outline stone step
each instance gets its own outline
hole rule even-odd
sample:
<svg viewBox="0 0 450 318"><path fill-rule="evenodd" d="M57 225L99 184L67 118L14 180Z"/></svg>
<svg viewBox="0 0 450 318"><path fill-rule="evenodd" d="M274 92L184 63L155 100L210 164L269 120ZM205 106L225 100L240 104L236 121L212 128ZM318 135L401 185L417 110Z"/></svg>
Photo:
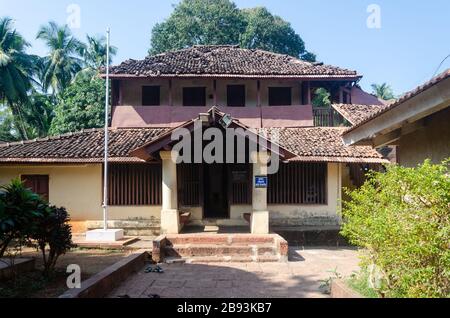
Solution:
<svg viewBox="0 0 450 318"><path fill-rule="evenodd" d="M262 256L258 257L246 256L208 256L186 257L168 257L165 262L169 264L182 263L190 264L205 263L253 263L257 262L262 263L276 262L280 262L281 260L280 256L274 255L269 256Z"/></svg>
<svg viewBox="0 0 450 318"><path fill-rule="evenodd" d="M226 245L204 244L187 244L183 245L165 246L164 251L165 255L175 257L179 256L183 257L202 256L245 256L254 257L276 255L278 252L276 247L272 244L248 245Z"/></svg>
<svg viewBox="0 0 450 318"><path fill-rule="evenodd" d="M275 244L276 242L275 237L266 235L262 236L244 234L240 235L214 234L215 235L197 234L191 235L167 236L168 245L196 244L210 244L233 245L238 244L243 245L266 244Z"/></svg>

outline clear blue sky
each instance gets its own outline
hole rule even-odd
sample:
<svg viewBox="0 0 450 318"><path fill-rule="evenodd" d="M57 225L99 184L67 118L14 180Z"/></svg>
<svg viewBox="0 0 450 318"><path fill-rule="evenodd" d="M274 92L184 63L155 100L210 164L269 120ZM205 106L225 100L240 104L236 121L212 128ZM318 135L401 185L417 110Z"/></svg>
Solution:
<svg viewBox="0 0 450 318"><path fill-rule="evenodd" d="M430 78L443 58L450 53L450 0L411 1L407 0L260 0L234 0L239 7L266 6L272 12L289 21L306 42L308 49L318 54L318 59L326 63L354 69L364 75L362 86L370 91L370 84L386 82L392 85L396 94L401 94L421 84ZM103 33L109 25L112 31L112 44L118 47L119 51L113 63L118 63L128 58L143 59L149 47L150 32L154 24L162 21L170 15L177 0L138 0L118 1L94 0L0 0L0 16L9 16L15 20L16 28L32 45L31 52L42 55L46 53L45 47L34 38L39 27L51 19L61 24L66 22L68 15L66 11L69 4L78 4L81 9L81 28L74 30L74 34L83 40L86 33L93 35ZM368 29L366 22L368 17L367 6L373 3L381 7L381 29ZM450 59L442 66L441 71L450 67Z"/></svg>

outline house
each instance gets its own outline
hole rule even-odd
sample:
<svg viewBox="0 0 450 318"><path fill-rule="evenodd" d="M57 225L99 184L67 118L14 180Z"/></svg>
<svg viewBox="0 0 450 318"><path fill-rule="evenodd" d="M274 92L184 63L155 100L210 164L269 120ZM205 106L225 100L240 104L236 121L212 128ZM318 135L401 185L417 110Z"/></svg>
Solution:
<svg viewBox="0 0 450 318"><path fill-rule="evenodd" d="M414 167L421 163L426 159L430 159L435 163L439 163L450 157L450 68L423 85L418 87L405 95L397 101L381 109L352 127L344 134L343 139L346 145L370 145L377 148L387 145L397 146L397 157L398 163L405 166Z"/></svg>
<svg viewBox="0 0 450 318"><path fill-rule="evenodd" d="M343 185L353 185L352 177L365 166L387 162L371 147L366 145L346 146L342 140L342 135L354 121L353 112L374 113L379 108L364 106L350 108L353 89L361 77L357 72L319 63L309 63L292 57L259 50L242 49L236 46L196 46L189 48L148 57L143 60L129 60L111 68L112 92L112 115L110 131L109 198L109 212L110 226L124 228L134 234L139 230L173 234L181 232L180 212L190 212L192 224L207 224L211 220L223 225L248 226L245 217L251 214L251 233L268 233L270 227L339 226L341 221L338 212ZM37 192L48 198L52 204L66 207L71 214L76 232L101 227L102 216L103 130L93 129L42 139L0 145L0 184L20 177ZM208 163L204 158L190 163L173 161L178 139L174 141L173 135L194 136L199 128L216 133L233 129L244 136L245 148L240 152L226 140L223 156L234 159L241 154L244 160ZM327 88L338 109L349 108L343 117L330 109L326 110L328 119L341 117L336 125L332 119L315 126L316 118L324 118L324 109L314 110L311 103L315 90L321 87ZM194 139L194 146L204 152L212 138ZM269 173L269 160L274 154L280 160L276 173ZM184 149L176 155L186 155Z"/></svg>

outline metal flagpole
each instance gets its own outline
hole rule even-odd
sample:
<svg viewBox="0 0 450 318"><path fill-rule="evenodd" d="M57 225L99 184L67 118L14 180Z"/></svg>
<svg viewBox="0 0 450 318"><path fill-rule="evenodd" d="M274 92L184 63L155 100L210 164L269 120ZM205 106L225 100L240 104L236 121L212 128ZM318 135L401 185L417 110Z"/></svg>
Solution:
<svg viewBox="0 0 450 318"><path fill-rule="evenodd" d="M105 141L104 150L104 183L103 206L104 230L107 231L108 229L108 160L109 154L108 150L109 144L109 68L110 62L109 64L110 44L110 30L108 27L107 32L107 38L106 43L107 41L106 64L106 83L105 106L105 120L104 143Z"/></svg>

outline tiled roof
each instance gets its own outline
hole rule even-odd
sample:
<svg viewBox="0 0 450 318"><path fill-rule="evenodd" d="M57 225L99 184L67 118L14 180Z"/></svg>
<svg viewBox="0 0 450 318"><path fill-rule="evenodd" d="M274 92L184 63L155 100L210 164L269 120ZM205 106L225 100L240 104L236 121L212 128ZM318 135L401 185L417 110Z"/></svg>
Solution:
<svg viewBox="0 0 450 318"><path fill-rule="evenodd" d="M314 128L281 128L261 129L260 133L269 137L272 141L276 140L278 133L279 144L283 146L288 150L298 156L291 161L309 161L332 162L385 162L381 155L371 147L367 146L351 146L349 147L344 145L341 137L347 128L316 127Z"/></svg>
<svg viewBox="0 0 450 318"><path fill-rule="evenodd" d="M128 60L117 66L111 67L111 77L133 77L138 76L147 77L170 76L186 76L245 77L315 77L319 78L328 77L339 77L356 79L360 77L357 72L332 66L308 62L286 55L277 54L266 51L258 50L242 49L237 46L196 46L186 49L168 52L148 57L143 60Z"/></svg>
<svg viewBox="0 0 450 318"><path fill-rule="evenodd" d="M259 129L258 133L269 138L297 156L291 160L298 161L341 162L384 162L381 156L370 147L362 146L345 146L342 141L341 136L346 128L330 128L319 127L315 128L287 128ZM0 145L0 162L5 163L99 163L103 161L103 130L97 129L50 138L24 142L4 144ZM130 156L130 152L146 144L165 133L169 129L140 128L142 129L111 129L110 138L110 160L118 162L141 162L141 160ZM274 138L278 132L279 139Z"/></svg>
<svg viewBox="0 0 450 318"><path fill-rule="evenodd" d="M333 104L332 107L339 113L348 121L353 125L356 125L361 122L372 116L387 107L386 105L367 105L345 104Z"/></svg>
<svg viewBox="0 0 450 318"><path fill-rule="evenodd" d="M424 84L405 94L401 98L394 102L381 109L377 112L373 114L369 117L360 122L356 125L347 130L348 132L352 131L373 119L390 110L400 105L432 87L449 78L450 78L450 69L448 69Z"/></svg>
<svg viewBox="0 0 450 318"><path fill-rule="evenodd" d="M0 144L0 162L71 162L75 163L92 162L102 162L104 154L104 131L101 129L94 129L80 132L30 141L12 143ZM155 129L143 128L141 129L111 129L110 134L110 153L111 161L140 161L136 158L129 157L129 152L143 144L150 141L166 131L168 129Z"/></svg>

